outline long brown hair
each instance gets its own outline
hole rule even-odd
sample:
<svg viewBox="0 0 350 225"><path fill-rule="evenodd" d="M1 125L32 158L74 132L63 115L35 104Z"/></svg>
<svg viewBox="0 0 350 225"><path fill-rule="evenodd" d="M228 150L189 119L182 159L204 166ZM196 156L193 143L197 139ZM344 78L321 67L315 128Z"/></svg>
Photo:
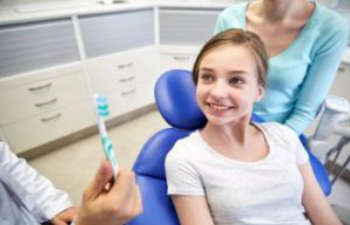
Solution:
<svg viewBox="0 0 350 225"><path fill-rule="evenodd" d="M266 87L266 76L268 69L268 56L263 43L259 37L254 33L249 31L245 31L241 29L228 29L213 36L202 48L199 54L196 59L193 69L192 75L195 84L197 84L198 80L199 66L203 58L207 52L217 47L227 44L239 45L243 45L247 47L251 51L254 56L256 60L258 76L258 82L262 87Z"/></svg>

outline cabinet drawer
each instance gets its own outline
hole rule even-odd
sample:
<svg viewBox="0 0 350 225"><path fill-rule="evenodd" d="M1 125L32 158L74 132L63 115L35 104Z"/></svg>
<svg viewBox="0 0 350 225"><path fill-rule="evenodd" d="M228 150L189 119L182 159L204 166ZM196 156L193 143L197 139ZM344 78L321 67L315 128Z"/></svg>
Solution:
<svg viewBox="0 0 350 225"><path fill-rule="evenodd" d="M115 55L96 58L88 61L87 66L88 73L91 80L91 84L93 92L99 92L104 93L118 88L122 84L132 83L135 82L136 78L135 68L138 66L138 62L134 58L127 54L115 54Z"/></svg>
<svg viewBox="0 0 350 225"><path fill-rule="evenodd" d="M42 112L46 112L74 104L81 99L87 97L87 91L85 83L84 76L81 71L80 73L61 76L46 80L38 81L19 86L12 87L11 89L0 91L0 124L10 123L16 120L22 119L36 115Z"/></svg>
<svg viewBox="0 0 350 225"><path fill-rule="evenodd" d="M128 89L119 90L118 92L121 100L122 112L123 113L127 113L134 110L138 109L147 105L156 102L154 101L153 92L153 88L152 84L146 83L141 85L142 84L135 85L135 86Z"/></svg>
<svg viewBox="0 0 350 225"><path fill-rule="evenodd" d="M183 69L192 70L192 68L194 64L195 59L195 55L189 54L162 54L160 58L161 58L161 63L162 73L168 70L173 69Z"/></svg>
<svg viewBox="0 0 350 225"><path fill-rule="evenodd" d="M4 126L3 129L8 141L15 152L19 153L32 148L36 147L72 133L79 130L93 125L95 121L92 104L87 99L74 106L60 110L56 110L48 113L43 113L30 119L21 121Z"/></svg>
<svg viewBox="0 0 350 225"><path fill-rule="evenodd" d="M145 82L151 76L158 74L158 54L153 47L134 51L132 51L105 56L92 59L87 61L87 68L89 76L91 80L91 84L93 92L99 92L104 93L119 89L123 87Z"/></svg>

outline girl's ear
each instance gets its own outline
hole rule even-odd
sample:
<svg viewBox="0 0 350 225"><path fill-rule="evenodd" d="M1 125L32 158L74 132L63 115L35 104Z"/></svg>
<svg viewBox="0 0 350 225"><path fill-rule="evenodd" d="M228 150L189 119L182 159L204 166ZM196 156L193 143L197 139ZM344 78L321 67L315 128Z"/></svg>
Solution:
<svg viewBox="0 0 350 225"><path fill-rule="evenodd" d="M263 97L265 92L265 88L263 87L259 84L258 87L256 98L256 102L259 102Z"/></svg>

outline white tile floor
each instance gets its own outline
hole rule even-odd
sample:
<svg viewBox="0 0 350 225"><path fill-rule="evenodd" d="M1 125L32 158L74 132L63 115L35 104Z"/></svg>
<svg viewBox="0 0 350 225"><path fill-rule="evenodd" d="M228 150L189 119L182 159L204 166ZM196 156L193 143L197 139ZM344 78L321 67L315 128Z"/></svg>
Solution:
<svg viewBox="0 0 350 225"><path fill-rule="evenodd" d="M56 186L68 192L75 204L79 204L81 194L83 189L88 183L93 176L100 162L104 157L100 145L99 136L95 135L75 143L57 150L53 152L30 161L31 165L53 181ZM144 142L157 131L168 126L163 120L157 111L154 111L123 124L109 130L110 137L116 149L119 161L122 167L131 168ZM333 189L332 193L329 197L330 202L344 207L350 210L350 184L346 183L342 180L338 180Z"/></svg>

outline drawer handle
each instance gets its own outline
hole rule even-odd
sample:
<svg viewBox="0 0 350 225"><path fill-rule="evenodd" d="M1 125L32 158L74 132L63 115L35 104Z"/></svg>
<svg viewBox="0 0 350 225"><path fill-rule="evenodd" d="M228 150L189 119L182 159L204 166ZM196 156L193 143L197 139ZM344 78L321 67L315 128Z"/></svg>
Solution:
<svg viewBox="0 0 350 225"><path fill-rule="evenodd" d="M43 89L48 88L52 86L52 82L49 82L49 83L42 85L34 87L29 87L28 90L31 91L37 91Z"/></svg>
<svg viewBox="0 0 350 225"><path fill-rule="evenodd" d="M118 69L123 69L128 68L133 66L133 62L129 62L129 63L118 65L117 66Z"/></svg>
<svg viewBox="0 0 350 225"><path fill-rule="evenodd" d="M51 116L42 118L40 119L42 122L46 122L60 117L62 116L62 113L58 112L60 113L55 114Z"/></svg>
<svg viewBox="0 0 350 225"><path fill-rule="evenodd" d="M173 56L173 60L174 59L177 61L186 61L190 59L190 56Z"/></svg>
<svg viewBox="0 0 350 225"><path fill-rule="evenodd" d="M57 102L57 98L56 97L54 98L44 102L36 103L35 104L36 107L41 107L46 105L53 104L56 102Z"/></svg>
<svg viewBox="0 0 350 225"><path fill-rule="evenodd" d="M125 91L121 93L124 97L125 96L135 93L136 89L137 88L134 88L128 91Z"/></svg>
<svg viewBox="0 0 350 225"><path fill-rule="evenodd" d="M135 79L135 76L131 76L126 78L122 78L121 77L120 82L122 82L122 83L131 81Z"/></svg>

